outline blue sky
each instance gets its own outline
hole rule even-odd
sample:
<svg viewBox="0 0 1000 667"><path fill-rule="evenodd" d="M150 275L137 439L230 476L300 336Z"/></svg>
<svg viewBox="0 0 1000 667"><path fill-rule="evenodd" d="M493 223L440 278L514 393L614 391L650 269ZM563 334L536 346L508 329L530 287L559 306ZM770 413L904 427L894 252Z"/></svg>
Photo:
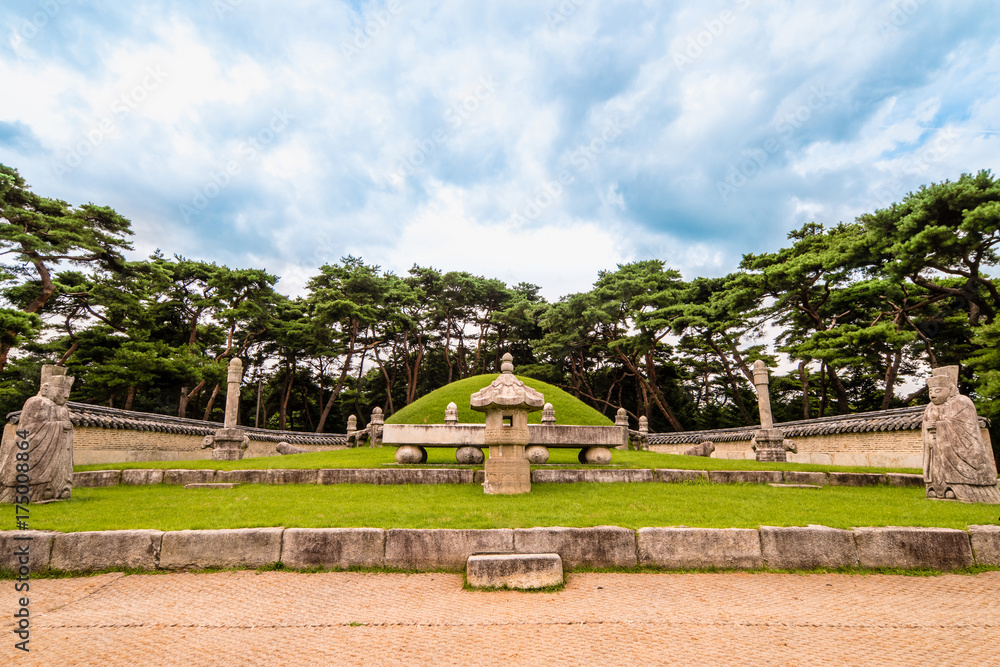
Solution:
<svg viewBox="0 0 1000 667"><path fill-rule="evenodd" d="M811 221L833 224L890 204L921 185L985 168L1000 171L1000 17L993 2L792 2L780 0L685 2L566 0L559 2L265 2L258 0L98 3L69 0L15 0L0 7L0 162L18 168L36 192L71 202L108 204L133 221L137 258L155 250L242 267L262 267L280 276L279 290L296 295L320 265L351 254L401 274L414 264L539 284L548 299L589 289L598 272L628 261L657 257L689 278L733 272L743 253L778 250L789 231Z"/></svg>

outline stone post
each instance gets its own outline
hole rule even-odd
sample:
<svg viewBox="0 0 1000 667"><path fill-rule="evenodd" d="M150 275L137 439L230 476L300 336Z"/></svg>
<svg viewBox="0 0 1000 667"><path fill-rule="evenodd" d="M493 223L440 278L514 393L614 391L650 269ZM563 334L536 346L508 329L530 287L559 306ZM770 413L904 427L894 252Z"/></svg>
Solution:
<svg viewBox="0 0 1000 667"><path fill-rule="evenodd" d="M348 446L350 448L352 441L356 447L359 444L357 430L357 417L353 414L349 416L346 429L346 433Z"/></svg>
<svg viewBox="0 0 1000 667"><path fill-rule="evenodd" d="M546 403L543 407L541 419L541 423L545 425L554 425L556 421L554 406L550 403Z"/></svg>
<svg viewBox="0 0 1000 667"><path fill-rule="evenodd" d="M446 407L444 420L446 425L453 426L457 425L458 421L458 411L457 406L454 402L450 402Z"/></svg>
<svg viewBox="0 0 1000 667"><path fill-rule="evenodd" d="M383 412L381 408L376 406L373 410L369 426L369 447L382 447L382 434L384 422Z"/></svg>
<svg viewBox="0 0 1000 667"><path fill-rule="evenodd" d="M761 428L754 433L755 447L755 457L757 461L776 461L785 462L787 458L784 446L784 433L779 429L773 428L773 421L769 398L769 383L768 370L762 360L757 360L753 366L754 383L757 391L759 412Z"/></svg>
<svg viewBox="0 0 1000 667"><path fill-rule="evenodd" d="M639 434L639 445L641 450L648 451L649 447L648 442L648 435L649 431L648 422L648 418L644 415L639 417L639 424L638 428Z"/></svg>
<svg viewBox="0 0 1000 667"><path fill-rule="evenodd" d="M238 418L240 391L243 369L242 361L237 357L233 357L228 366L226 408L223 428L215 431L212 446L212 460L241 460L248 441L243 430L238 427Z"/></svg>
<svg viewBox="0 0 1000 667"><path fill-rule="evenodd" d="M626 410L621 407L617 410L614 422L616 426L623 426L627 428L629 424Z"/></svg>

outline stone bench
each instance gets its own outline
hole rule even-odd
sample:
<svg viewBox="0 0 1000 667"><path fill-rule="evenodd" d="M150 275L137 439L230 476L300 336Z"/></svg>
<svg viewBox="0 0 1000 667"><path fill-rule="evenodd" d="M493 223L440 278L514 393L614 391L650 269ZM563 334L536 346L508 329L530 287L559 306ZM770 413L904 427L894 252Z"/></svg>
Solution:
<svg viewBox="0 0 1000 667"><path fill-rule="evenodd" d="M481 463L484 458L482 451L485 447L485 424L430 425L416 424L385 424L382 436L383 444L397 447L396 460L400 463L424 463L427 459L426 447L455 448L457 462L467 464ZM529 429L529 442L525 450L525 456L533 463L544 463L549 457L548 450L552 448L580 449L578 459L581 463L606 464L611 461L611 449L628 447L628 429L620 426L582 426L572 425L530 424Z"/></svg>

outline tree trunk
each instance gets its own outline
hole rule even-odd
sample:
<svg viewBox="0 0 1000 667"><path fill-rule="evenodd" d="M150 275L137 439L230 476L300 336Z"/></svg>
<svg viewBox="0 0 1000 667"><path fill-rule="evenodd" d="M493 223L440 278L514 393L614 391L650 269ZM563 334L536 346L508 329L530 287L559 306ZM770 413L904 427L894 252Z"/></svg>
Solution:
<svg viewBox="0 0 1000 667"><path fill-rule="evenodd" d="M209 421L211 413L215 400L218 395L220 387L220 383L217 383L214 387L212 391L206 406L202 419L204 421Z"/></svg>
<svg viewBox="0 0 1000 667"><path fill-rule="evenodd" d="M836 373L833 367L828 366L828 374L831 382L837 395L838 409L840 414L845 415L849 413L849 402L846 389Z"/></svg>
<svg viewBox="0 0 1000 667"><path fill-rule="evenodd" d="M726 375L727 382L733 391L734 400L747 426L751 426L755 424L753 419L743 401L736 378L727 357L715 342L710 333L706 333L704 337L720 359Z"/></svg>
<svg viewBox="0 0 1000 667"><path fill-rule="evenodd" d="M802 396L803 418L807 420L810 419L810 406L808 369L807 368L807 362L805 360L800 361L799 368L800 381L802 386Z"/></svg>
<svg viewBox="0 0 1000 667"><path fill-rule="evenodd" d="M894 386L901 362L902 354L902 350L897 350L891 358L887 358L887 369L885 377L885 390L881 408L883 410L887 410L891 404L894 394Z"/></svg>
<svg viewBox="0 0 1000 667"><path fill-rule="evenodd" d="M280 406L279 419L279 430L287 430L288 405L290 401L294 379L293 364L286 364L286 371L285 386Z"/></svg>
<svg viewBox="0 0 1000 667"><path fill-rule="evenodd" d="M123 409L126 410L132 410L135 396L136 394L136 387L133 385L129 385L127 392L126 400Z"/></svg>

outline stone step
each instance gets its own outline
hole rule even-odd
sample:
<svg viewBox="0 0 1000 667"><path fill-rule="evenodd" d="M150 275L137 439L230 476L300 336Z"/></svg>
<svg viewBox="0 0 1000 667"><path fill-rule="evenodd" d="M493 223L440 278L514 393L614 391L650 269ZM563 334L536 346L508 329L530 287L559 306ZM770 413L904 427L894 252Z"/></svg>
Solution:
<svg viewBox="0 0 1000 667"><path fill-rule="evenodd" d="M469 557L467 563L467 579L470 586L478 588L506 588L522 590L538 589L563 584L563 569L561 556L556 553L530 554L507 554L476 554Z"/></svg>

